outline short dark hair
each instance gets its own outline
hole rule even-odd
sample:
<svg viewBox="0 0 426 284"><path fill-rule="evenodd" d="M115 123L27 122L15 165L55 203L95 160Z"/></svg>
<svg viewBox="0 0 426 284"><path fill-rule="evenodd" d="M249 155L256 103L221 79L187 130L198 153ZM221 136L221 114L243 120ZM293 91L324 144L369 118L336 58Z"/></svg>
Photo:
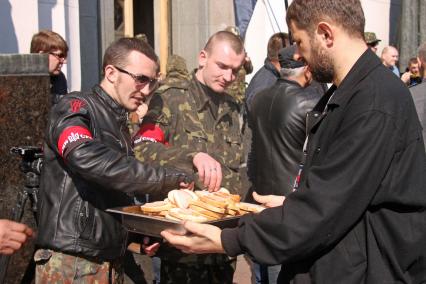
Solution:
<svg viewBox="0 0 426 284"><path fill-rule="evenodd" d="M48 30L42 30L37 33L33 35L30 48L30 53L37 53L42 52L46 53L51 52L55 50L60 50L65 58L67 56L68 50L68 46L66 42L58 33Z"/></svg>
<svg viewBox="0 0 426 284"><path fill-rule="evenodd" d="M287 12L286 19L288 26L292 22L299 28L307 31L310 35L313 33L316 26L319 22L324 20L332 22L339 25L353 36L364 39L364 35L365 19L360 0L294 0L289 7Z"/></svg>
<svg viewBox="0 0 426 284"><path fill-rule="evenodd" d="M148 43L137 38L123 37L113 42L106 50L103 59L103 71L107 65L112 65L124 68L127 63L128 65L127 58L131 51L134 51L140 52L156 63L158 72L159 66L159 62L158 57L152 47Z"/></svg>
<svg viewBox="0 0 426 284"><path fill-rule="evenodd" d="M280 32L272 35L268 41L267 50L267 58L270 60L278 60L278 56L280 49L281 49L287 46L289 39L288 34Z"/></svg>
<svg viewBox="0 0 426 284"><path fill-rule="evenodd" d="M225 41L229 43L233 51L237 54L241 54L246 51L244 49L244 44L241 38L231 32L227 31L219 31L212 35L207 42L204 48L204 50L208 52L209 53L211 52L215 43L218 42Z"/></svg>
<svg viewBox="0 0 426 284"><path fill-rule="evenodd" d="M417 58L415 57L411 58L410 58L408 62L408 67L409 67L413 64L418 64Z"/></svg>

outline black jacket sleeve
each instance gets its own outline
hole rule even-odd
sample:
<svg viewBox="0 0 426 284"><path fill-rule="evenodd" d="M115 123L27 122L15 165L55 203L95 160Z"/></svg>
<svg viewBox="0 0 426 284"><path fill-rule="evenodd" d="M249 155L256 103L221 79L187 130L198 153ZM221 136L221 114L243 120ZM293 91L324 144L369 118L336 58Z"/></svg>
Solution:
<svg viewBox="0 0 426 284"><path fill-rule="evenodd" d="M268 265L295 262L307 257L317 255L335 245L350 229L364 213L379 188L393 155L394 143L398 140L394 133L394 123L391 117L376 111L369 111L361 114L346 123L336 135L337 139L329 145L328 152L323 158L320 165L312 165L309 171L304 178L304 182L298 190L289 195L282 206L268 209L257 215L247 215L240 220L238 228L223 230L221 237L226 252L232 256L245 252L257 261Z"/></svg>
<svg viewBox="0 0 426 284"><path fill-rule="evenodd" d="M106 189L116 190L128 193L147 193L163 191L167 191L178 186L178 184L187 177L182 173L168 168L156 167L138 162L133 156L128 155L97 137L93 126L92 115L89 108L83 104L77 108L72 108L68 107L68 99L64 99L54 109L51 120L50 131L47 138L47 143L57 154L58 159L63 159L66 168L74 174L78 175L89 182L94 183Z"/></svg>

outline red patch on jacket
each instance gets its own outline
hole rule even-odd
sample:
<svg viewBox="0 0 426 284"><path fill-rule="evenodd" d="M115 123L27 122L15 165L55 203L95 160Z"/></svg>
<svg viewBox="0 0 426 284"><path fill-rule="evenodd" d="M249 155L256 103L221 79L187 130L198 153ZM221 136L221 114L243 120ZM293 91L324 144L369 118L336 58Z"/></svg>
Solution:
<svg viewBox="0 0 426 284"><path fill-rule="evenodd" d="M169 144L165 141L165 137L164 133L161 128L154 124L144 124L140 129L135 137L134 144L136 145L144 141L147 141L161 143L166 145Z"/></svg>
<svg viewBox="0 0 426 284"><path fill-rule="evenodd" d="M75 99L70 102L70 104L71 112L76 113L80 111L81 107L85 106L84 105L84 102L80 100L76 99Z"/></svg>
<svg viewBox="0 0 426 284"><path fill-rule="evenodd" d="M93 140L93 138L92 134L87 128L79 126L73 126L66 128L60 135L58 141L58 145L57 145L60 155L63 156L66 149L70 147L74 148L76 146L83 143L84 142L89 140Z"/></svg>

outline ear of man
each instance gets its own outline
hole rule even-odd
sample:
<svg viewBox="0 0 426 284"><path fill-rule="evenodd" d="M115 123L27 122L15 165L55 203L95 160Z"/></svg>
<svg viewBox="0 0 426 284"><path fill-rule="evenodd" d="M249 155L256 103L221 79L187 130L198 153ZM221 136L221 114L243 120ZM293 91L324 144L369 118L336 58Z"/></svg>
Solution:
<svg viewBox="0 0 426 284"><path fill-rule="evenodd" d="M199 63L199 68L203 68L206 64L207 58L208 58L208 54L206 50L201 50L199 54L198 63Z"/></svg>
<svg viewBox="0 0 426 284"><path fill-rule="evenodd" d="M117 80L118 74L119 72L111 65L107 65L105 68L104 72L105 74L105 78L108 82L113 83Z"/></svg>
<svg viewBox="0 0 426 284"><path fill-rule="evenodd" d="M335 38L335 32L333 28L329 23L325 22L319 22L317 26L317 33L326 46L327 47L331 47Z"/></svg>

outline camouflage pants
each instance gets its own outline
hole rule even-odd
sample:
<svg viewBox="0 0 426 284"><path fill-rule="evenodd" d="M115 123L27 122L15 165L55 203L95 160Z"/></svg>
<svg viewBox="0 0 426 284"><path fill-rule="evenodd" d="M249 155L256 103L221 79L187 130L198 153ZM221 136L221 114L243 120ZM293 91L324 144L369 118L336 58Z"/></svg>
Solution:
<svg viewBox="0 0 426 284"><path fill-rule="evenodd" d="M226 263L213 265L199 264L189 264L170 262L162 259L161 266L161 272L160 283L163 284L233 284L233 277L235 269L235 261L231 261Z"/></svg>
<svg viewBox="0 0 426 284"><path fill-rule="evenodd" d="M66 284L71 283L87 284L91 283L108 284L106 283L122 284L124 280L122 271L120 261L108 262L100 262L76 256L44 249L38 249L35 254L34 259L36 263L36 271L35 282L36 284L49 283L62 283Z"/></svg>

